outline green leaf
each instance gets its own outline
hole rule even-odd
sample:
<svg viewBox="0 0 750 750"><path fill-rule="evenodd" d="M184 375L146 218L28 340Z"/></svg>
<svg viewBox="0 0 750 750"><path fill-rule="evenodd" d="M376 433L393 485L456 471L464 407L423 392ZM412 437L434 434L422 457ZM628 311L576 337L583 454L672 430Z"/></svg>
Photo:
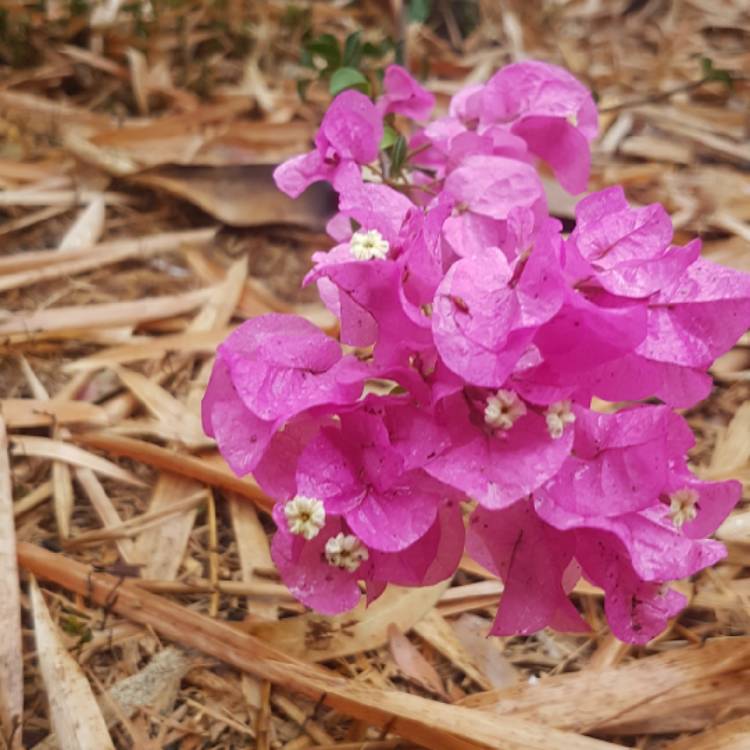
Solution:
<svg viewBox="0 0 750 750"><path fill-rule="evenodd" d="M379 146L380 150L385 150L393 146L399 137L399 133L394 128L389 125L385 125L382 139Z"/></svg>
<svg viewBox="0 0 750 750"><path fill-rule="evenodd" d="M361 32L357 31L349 35L345 40L342 65L346 67L358 67L361 60L363 48L361 40Z"/></svg>
<svg viewBox="0 0 750 750"><path fill-rule="evenodd" d="M306 98L307 90L312 80L306 79L299 79L296 83L296 87L297 91L300 101L305 102Z"/></svg>
<svg viewBox="0 0 750 750"><path fill-rule="evenodd" d="M421 23L425 23L430 16L432 9L432 4L431 0L411 0L409 6L408 17L410 22Z"/></svg>
<svg viewBox="0 0 750 750"><path fill-rule="evenodd" d="M714 64L712 59L704 55L701 59L701 67L704 78L710 78L714 71Z"/></svg>
<svg viewBox="0 0 750 750"><path fill-rule="evenodd" d="M701 58L701 66L705 82L716 81L723 83L731 90L734 84L731 72L729 70L721 68L716 68L712 59L705 56Z"/></svg>
<svg viewBox="0 0 750 750"><path fill-rule="evenodd" d="M364 43L362 47L362 55L366 57L377 59L381 58L389 52L390 50L395 48L395 42L389 37L378 44L375 44L369 41Z"/></svg>
<svg viewBox="0 0 750 750"><path fill-rule="evenodd" d="M390 168L390 173L392 177L398 175L404 165L407 154L407 142L403 135L399 135L396 140L391 149Z"/></svg>
<svg viewBox="0 0 750 750"><path fill-rule="evenodd" d="M355 89L361 91L362 93L369 94L370 88L369 82L361 72L351 67L340 67L332 75L329 86L330 93L334 96L343 91L349 89Z"/></svg>
<svg viewBox="0 0 750 750"><path fill-rule="evenodd" d="M394 45L395 61L398 65L405 66L405 44L404 40L400 40Z"/></svg>
<svg viewBox="0 0 750 750"><path fill-rule="evenodd" d="M300 63L304 66L309 68L314 69L315 67L313 60L312 54L306 46L302 51L300 58Z"/></svg>
<svg viewBox="0 0 750 750"><path fill-rule="evenodd" d="M306 48L311 55L319 55L326 61L326 70L332 70L338 68L341 64L341 53L338 41L332 34L323 34L315 39L307 43Z"/></svg>

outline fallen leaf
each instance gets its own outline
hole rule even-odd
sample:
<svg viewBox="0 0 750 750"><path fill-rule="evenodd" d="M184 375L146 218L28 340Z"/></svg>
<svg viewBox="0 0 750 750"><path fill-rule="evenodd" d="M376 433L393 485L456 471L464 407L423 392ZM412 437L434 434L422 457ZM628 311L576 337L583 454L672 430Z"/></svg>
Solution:
<svg viewBox="0 0 750 750"><path fill-rule="evenodd" d="M422 588L405 588L390 586L382 596L367 608L364 600L352 611L336 616L326 616L310 613L272 623L258 623L250 626L250 632L262 640L292 656L306 661L319 662L381 647L388 642L389 627L393 624L405 633L432 608L449 585L446 581L430 587Z"/></svg>
<svg viewBox="0 0 750 750"><path fill-rule="evenodd" d="M436 670L425 658L416 647L395 625L391 624L388 629L389 647L394 660L402 674L423 687L440 696L447 699L443 684Z"/></svg>
<svg viewBox="0 0 750 750"><path fill-rule="evenodd" d="M67 251L92 246L98 241L104 229L105 217L105 202L102 195L95 195L85 209L81 211L77 219L64 236L59 246L59 251Z"/></svg>
<svg viewBox="0 0 750 750"><path fill-rule="evenodd" d="M51 724L59 740L60 746L66 750L115 750L100 709L88 681L77 663L62 644L36 580L32 577L30 584L30 593L39 667L49 700Z"/></svg>
<svg viewBox="0 0 750 750"><path fill-rule="evenodd" d="M20 750L22 733L21 722L23 711L23 655L21 631L21 612L11 480L5 425L0 418L0 627L3 633L0 642L0 737L13 750Z"/></svg>
<svg viewBox="0 0 750 750"><path fill-rule="evenodd" d="M296 201L279 191L272 179L273 166L262 164L214 167L196 166L166 166L132 177L131 181L153 188L165 190L196 205L214 217L229 225L246 227L273 224L299 225L319 232L336 210L336 199L333 190L323 183L315 183Z"/></svg>

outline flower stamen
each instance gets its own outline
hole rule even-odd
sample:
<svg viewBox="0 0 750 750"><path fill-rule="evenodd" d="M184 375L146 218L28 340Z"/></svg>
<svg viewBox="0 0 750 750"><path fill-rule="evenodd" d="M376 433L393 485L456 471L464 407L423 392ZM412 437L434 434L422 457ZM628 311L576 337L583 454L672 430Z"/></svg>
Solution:
<svg viewBox="0 0 750 750"><path fill-rule="evenodd" d="M515 392L503 389L499 389L495 394L488 397L484 413L484 422L494 429L509 430L520 417L524 416L527 412L526 406Z"/></svg>
<svg viewBox="0 0 750 750"><path fill-rule="evenodd" d="M353 572L357 570L363 562L369 558L369 554L367 549L356 536L348 534L340 533L326 541L325 549L325 556L328 563L333 566L341 568L349 572Z"/></svg>
<svg viewBox="0 0 750 750"><path fill-rule="evenodd" d="M320 500L300 495L299 494L285 504L283 511L287 521L288 528L291 533L300 535L309 540L316 537L325 524L326 517L324 505Z"/></svg>
<svg viewBox="0 0 750 750"><path fill-rule="evenodd" d="M669 495L670 503L670 516L674 524L678 529L682 527L684 523L693 521L697 517L699 496L696 490L685 487L674 492Z"/></svg>
<svg viewBox="0 0 750 750"><path fill-rule="evenodd" d="M547 409L545 415L548 432L553 439L558 439L562 437L566 425L574 423L576 419L575 415L571 410L571 403L568 399L551 404Z"/></svg>
<svg viewBox="0 0 750 750"><path fill-rule="evenodd" d="M373 229L368 231L358 231L353 234L350 241L350 249L351 253L357 260L364 261L375 259L386 259L390 248L388 241L383 237L379 231Z"/></svg>

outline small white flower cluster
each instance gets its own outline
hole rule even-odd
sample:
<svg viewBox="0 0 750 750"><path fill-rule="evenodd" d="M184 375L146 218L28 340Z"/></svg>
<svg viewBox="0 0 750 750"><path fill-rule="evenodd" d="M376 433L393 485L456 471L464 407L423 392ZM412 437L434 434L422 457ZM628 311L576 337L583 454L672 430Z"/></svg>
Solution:
<svg viewBox="0 0 750 750"><path fill-rule="evenodd" d="M353 234L350 241L350 252L357 260L364 261L375 259L386 259L390 247L388 242L377 229L368 231L358 231Z"/></svg>
<svg viewBox="0 0 750 750"><path fill-rule="evenodd" d="M687 487L684 487L674 492L669 495L670 503L670 516L676 528L681 528L687 522L693 521L697 517L699 496L695 490Z"/></svg>
<svg viewBox="0 0 750 750"><path fill-rule="evenodd" d="M503 389L499 389L495 395L492 395L487 398L487 404L484 411L484 420L486 424L495 429L509 430L518 419L527 413L526 406L517 395L515 392Z"/></svg>
<svg viewBox="0 0 750 750"><path fill-rule="evenodd" d="M317 499L298 495L284 505L284 512L290 532L302 536L308 540L315 538L325 524L326 516L323 503Z"/></svg>
<svg viewBox="0 0 750 750"><path fill-rule="evenodd" d="M363 546L358 538L349 534L340 533L329 539L326 544L325 549L326 560L330 565L344 569L350 572L356 571L364 561L368 560L369 554L367 548Z"/></svg>
<svg viewBox="0 0 750 750"><path fill-rule="evenodd" d="M571 410L571 403L568 399L551 404L545 413L547 428L550 435L553 439L558 439L562 437L566 425L571 424L575 422L575 415Z"/></svg>

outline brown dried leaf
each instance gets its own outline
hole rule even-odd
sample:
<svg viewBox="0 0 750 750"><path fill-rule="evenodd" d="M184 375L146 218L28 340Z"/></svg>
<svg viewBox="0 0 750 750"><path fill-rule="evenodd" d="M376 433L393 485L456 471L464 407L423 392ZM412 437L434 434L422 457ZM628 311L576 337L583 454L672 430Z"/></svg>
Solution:
<svg viewBox="0 0 750 750"><path fill-rule="evenodd" d="M141 533L135 543L135 558L144 565L142 577L169 580L175 580L183 560L198 508L193 508L168 519L156 526ZM201 489L201 485L194 481L168 473L160 473L154 489L149 508L149 513L165 510Z"/></svg>
<svg viewBox="0 0 750 750"><path fill-rule="evenodd" d="M230 514L239 556L241 577L244 582L249 583L257 580L256 569L273 569L274 565L270 553L267 535L261 523L254 505L233 495L229 495L228 501ZM273 620L278 619L278 607L272 603L248 601L248 608L251 615L256 615L264 619Z"/></svg>
<svg viewBox="0 0 750 750"><path fill-rule="evenodd" d="M278 190L272 178L273 167L269 165L255 164L217 167L191 166L165 166L149 172L139 174L131 179L139 184L163 190L189 201L226 224L244 227L283 223L306 227L317 231L322 230L336 208L335 199L331 190L322 183L317 183L309 188L300 198L293 200Z"/></svg>
<svg viewBox="0 0 750 750"><path fill-rule="evenodd" d="M0 317L0 335L21 334L24 339L46 333L59 333L81 329L102 328L135 324L147 321L174 316L189 312L204 303L211 294L212 289L202 289L179 294L122 302L53 308L32 312L23 312Z"/></svg>
<svg viewBox="0 0 750 750"><path fill-rule="evenodd" d="M396 625L392 624L388 626L388 635L390 652L400 671L408 678L432 692L447 700L447 696L442 681L435 669L399 629Z"/></svg>
<svg viewBox="0 0 750 750"><path fill-rule="evenodd" d="M622 666L545 677L537 684L522 684L512 688L473 695L462 701L463 705L480 708L496 716L519 716L548 725L582 732L635 733L656 731L665 733L699 729L706 726L720 706L739 699L746 705L750 704L750 696L737 693L750 667L750 637L717 638L699 647L689 647L632 661Z"/></svg>
<svg viewBox="0 0 750 750"><path fill-rule="evenodd" d="M204 434L199 415L189 412L186 406L181 403L158 384L140 373L126 368L116 367L115 371L124 384L138 400L142 402L153 415L168 426L175 434L180 435L180 441L191 448L212 446L214 442Z"/></svg>
<svg viewBox="0 0 750 750"><path fill-rule="evenodd" d="M22 733L21 722L23 711L23 655L21 631L21 612L11 480L11 472L8 457L8 448L4 423L0 418L0 629L2 633L0 640L0 735L11 750L20 750Z"/></svg>
<svg viewBox="0 0 750 750"><path fill-rule="evenodd" d="M130 620L150 626L166 638L200 650L239 669L325 704L338 712L383 728L423 746L452 750L613 750L616 745L563 731L505 715L501 721L485 712L428 700L402 692L381 689L346 678L334 672L303 663L224 622L210 618L145 591L127 580L123 581L28 543L20 543L18 551L19 563L31 572L81 594L87 593L93 601L103 605L116 585L118 594L111 606L113 611Z"/></svg>
<svg viewBox="0 0 750 750"><path fill-rule="evenodd" d="M104 229L105 219L105 202L103 196L97 194L79 215L75 222L66 233L59 245L59 251L68 251L91 246L97 243Z"/></svg>
<svg viewBox="0 0 750 750"><path fill-rule="evenodd" d="M52 726L59 739L60 745L67 750L107 750L114 747L99 706L87 680L76 661L70 656L61 642L36 580L32 578L30 584L30 593L39 667L49 699Z"/></svg>
<svg viewBox="0 0 750 750"><path fill-rule="evenodd" d="M413 630L424 640L451 662L455 667L463 672L485 690L499 686L492 684L478 667L472 656L464 647L456 635L450 624L436 609L432 609L419 621L415 624Z"/></svg>
<svg viewBox="0 0 750 750"><path fill-rule="evenodd" d="M388 629L392 624L397 626L402 632L406 632L432 608L449 585L447 581L430 587L413 589L390 586L382 596L368 607L363 600L353 611L335 616L325 616L314 613L284 619L276 623L258 623L251 626L250 632L265 642L295 658L313 662L320 662L381 647L388 642Z"/></svg>
<svg viewBox="0 0 750 750"><path fill-rule="evenodd" d="M90 469L99 474L136 486L144 486L142 481L129 472L107 460L83 450L76 446L63 441L40 437L24 436L15 436L10 439L14 447L14 452L22 455L46 458Z"/></svg>
<svg viewBox="0 0 750 750"><path fill-rule="evenodd" d="M519 674L513 665L503 653L502 640L488 635L490 624L486 619L470 614L462 614L452 625L457 638L466 650L494 688L508 688L519 682Z"/></svg>
<svg viewBox="0 0 750 750"><path fill-rule="evenodd" d="M184 334L161 336L152 339L102 350L88 357L84 357L69 363L65 368L68 372L91 369L98 369L105 365L121 364L144 359L158 359L170 353L203 353L212 352L235 328L225 328L214 331L192 332Z"/></svg>
<svg viewBox="0 0 750 750"><path fill-rule="evenodd" d="M103 524L104 528L109 529L120 526L123 522L94 472L85 468L78 468L75 472L76 479L83 489ZM136 562L135 550L132 540L125 538L119 538L115 542L123 561L128 564L132 564Z"/></svg>
<svg viewBox="0 0 750 750"><path fill-rule="evenodd" d="M667 744L663 750L746 750L750 745L750 717L743 717L708 729L703 732Z"/></svg>

